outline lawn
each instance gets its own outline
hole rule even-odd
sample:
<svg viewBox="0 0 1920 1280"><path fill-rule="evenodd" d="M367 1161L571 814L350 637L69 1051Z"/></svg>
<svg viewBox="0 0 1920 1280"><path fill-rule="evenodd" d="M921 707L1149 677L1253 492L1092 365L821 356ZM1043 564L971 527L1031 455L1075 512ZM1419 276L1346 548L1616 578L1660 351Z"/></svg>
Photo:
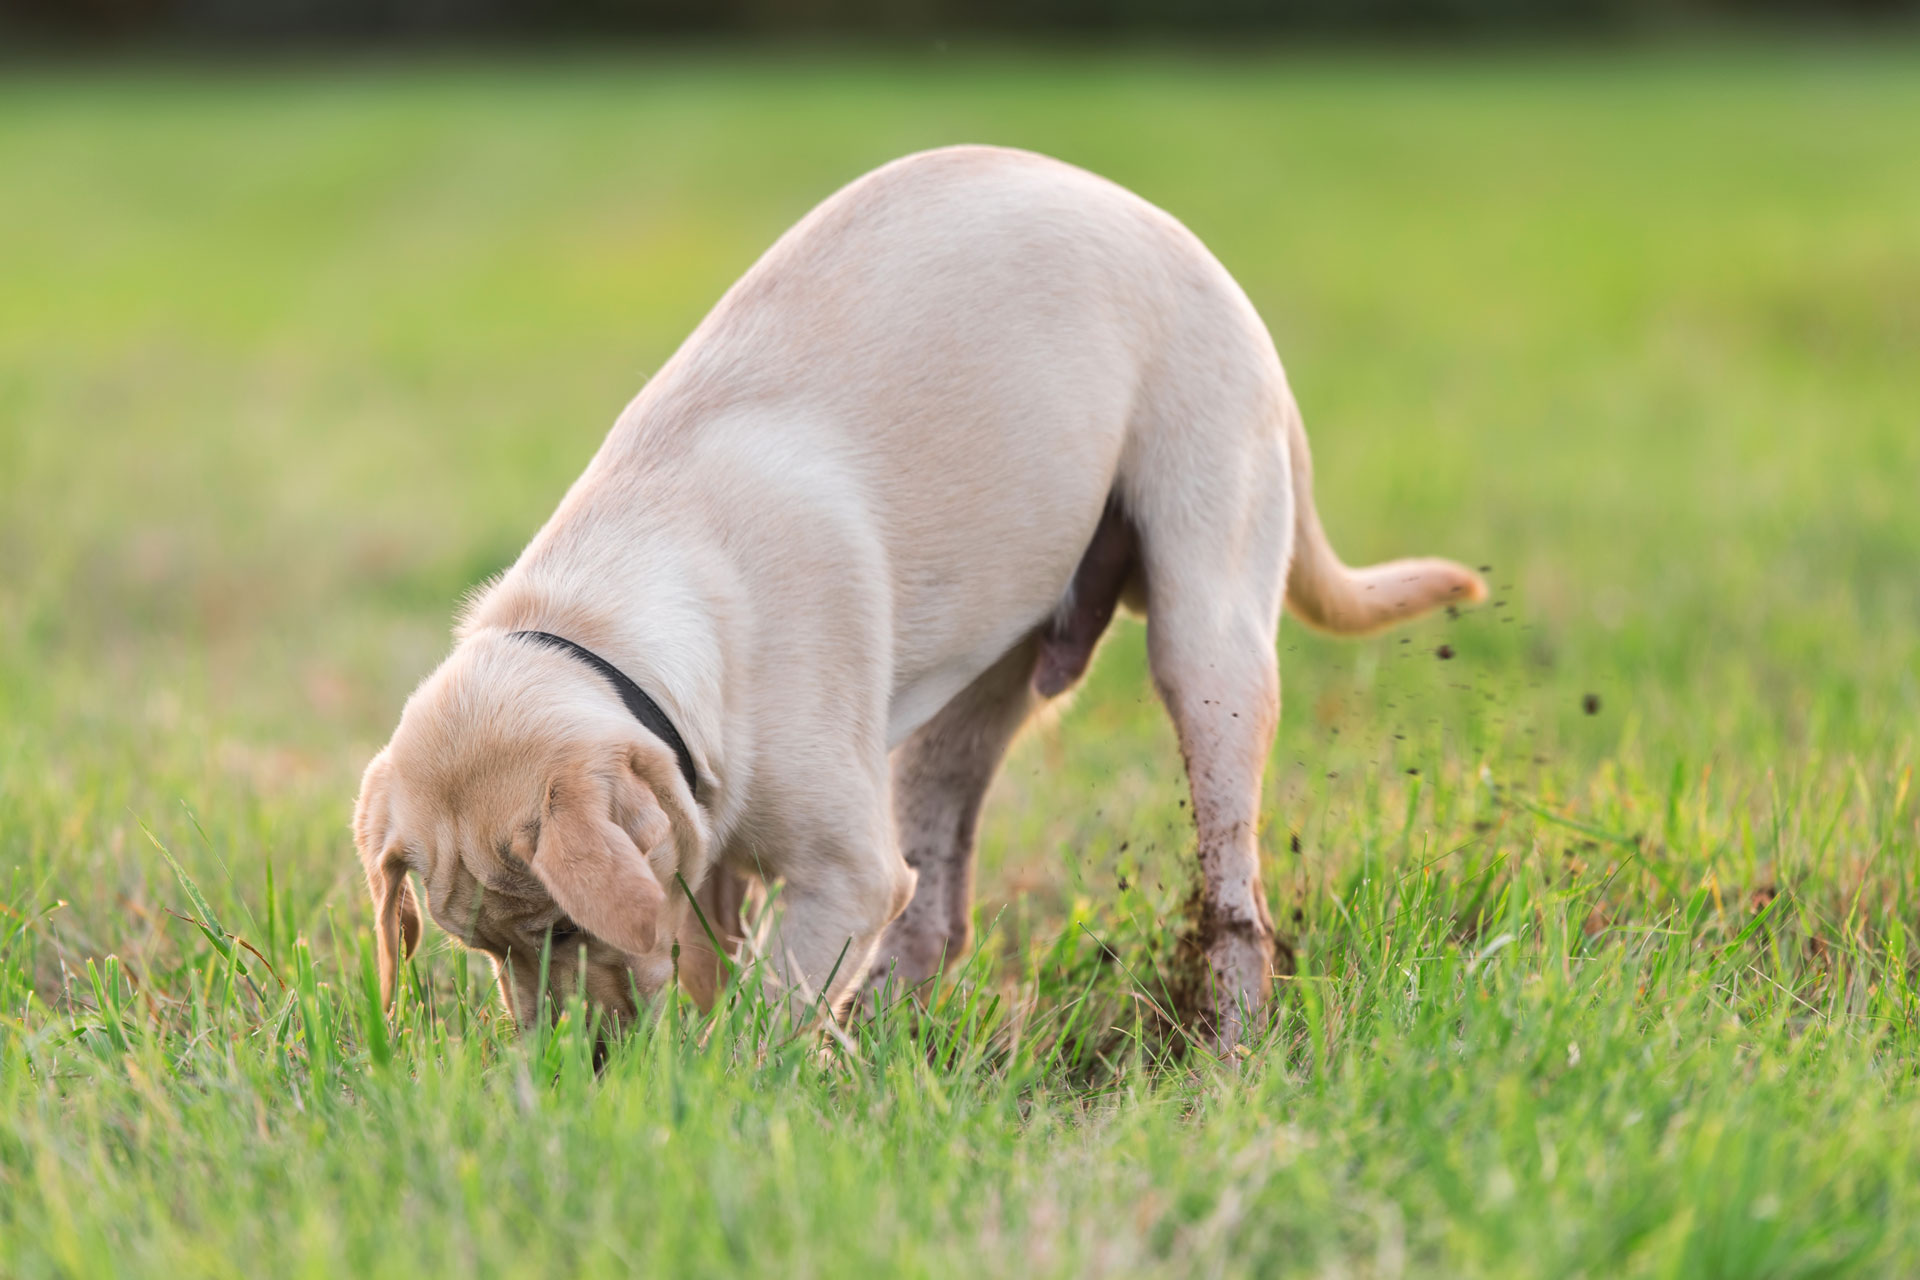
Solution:
<svg viewBox="0 0 1920 1280"><path fill-rule="evenodd" d="M1920 47L1778 48L1599 53L759 56L680 52L544 60L6 71L0 89L0 1268L8 1276L1196 1275L1781 1277L1920 1273L1920 795ZM1180 1049L1159 1015L1190 871L1182 779L1133 622L1116 631L1075 706L1022 741L995 790L981 844L980 953L926 1004L854 1021L843 1042L779 1034L744 1000L707 1017L671 1001L595 1075L577 1010L551 1035L511 1036L483 969L431 932L393 1022L378 1015L363 887L346 828L358 772L441 653L460 594L513 558L646 376L778 231L839 184L897 153L963 139L1033 146L1106 173L1184 218L1239 277L1275 332L1315 443L1321 512L1349 561L1428 551L1491 566L1492 605L1356 644L1282 628L1284 715L1263 809L1269 895L1300 962L1260 1043L1225 1062Z"/></svg>

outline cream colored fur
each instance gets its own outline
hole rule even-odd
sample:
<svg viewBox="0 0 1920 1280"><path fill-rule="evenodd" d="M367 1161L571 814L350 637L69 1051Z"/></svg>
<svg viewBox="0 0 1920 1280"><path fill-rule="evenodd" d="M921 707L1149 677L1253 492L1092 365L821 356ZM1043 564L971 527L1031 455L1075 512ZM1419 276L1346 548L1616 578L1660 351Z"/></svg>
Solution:
<svg viewBox="0 0 1920 1280"><path fill-rule="evenodd" d="M378 908L383 976L391 987L412 911L404 874L418 873L433 918L501 962L507 996L522 1019L533 1009L541 936L550 924L583 928L554 946L553 991L581 984L617 1017L672 978L671 945L705 946L676 878L709 895L717 875L780 882L771 980L838 1009L867 975L916 982L965 945L974 820L1004 747L1039 700L1030 682L1038 629L1057 612L1111 494L1139 539L1131 590L1146 608L1153 676L1175 722L1190 774L1219 1029L1230 1036L1267 991L1273 950L1254 842L1261 774L1279 708L1274 636L1283 599L1315 626L1359 633L1484 591L1477 578L1451 562L1415 559L1353 572L1335 558L1313 510L1305 433L1269 336L1241 290L1195 237L1170 216L1101 178L1031 153L967 146L910 156L857 180L802 219L744 276L620 416L599 452L513 567L470 608L452 654L409 700L394 738L369 769L355 828ZM685 737L702 779L697 801L664 745L632 720L603 679L571 656L507 635L524 627L563 634L613 662L656 699ZM710 955L688 983L713 991Z"/></svg>

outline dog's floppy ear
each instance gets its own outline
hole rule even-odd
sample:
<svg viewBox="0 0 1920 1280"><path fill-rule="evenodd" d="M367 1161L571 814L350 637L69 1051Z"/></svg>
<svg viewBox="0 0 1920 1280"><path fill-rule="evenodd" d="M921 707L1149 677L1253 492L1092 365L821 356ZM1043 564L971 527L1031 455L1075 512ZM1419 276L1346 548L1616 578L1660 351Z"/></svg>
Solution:
<svg viewBox="0 0 1920 1280"><path fill-rule="evenodd" d="M643 954L653 950L665 894L635 836L645 839L649 847L670 835L668 819L643 787L622 788L617 822L611 784L582 765L565 766L549 783L543 807L540 833L531 867L556 902L576 924L598 938L628 953Z"/></svg>
<svg viewBox="0 0 1920 1280"><path fill-rule="evenodd" d="M414 952L421 934L420 912L407 876L407 867L397 848L390 847L388 792L392 766L385 751L375 756L364 775L353 824L356 843L365 870L374 907L378 969L383 1007L392 1008L399 963Z"/></svg>

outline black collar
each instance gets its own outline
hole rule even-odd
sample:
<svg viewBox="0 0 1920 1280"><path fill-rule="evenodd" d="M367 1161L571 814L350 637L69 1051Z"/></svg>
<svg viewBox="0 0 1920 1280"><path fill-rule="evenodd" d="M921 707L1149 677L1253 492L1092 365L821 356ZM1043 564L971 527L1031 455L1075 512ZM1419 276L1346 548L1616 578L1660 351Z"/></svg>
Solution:
<svg viewBox="0 0 1920 1280"><path fill-rule="evenodd" d="M510 638L526 638L569 653L597 671L613 685L627 709L644 726L665 742L673 751L690 791L698 795L697 773L691 753L673 724L654 700L620 670L595 653L568 639L545 631L525 630L510 633Z"/></svg>

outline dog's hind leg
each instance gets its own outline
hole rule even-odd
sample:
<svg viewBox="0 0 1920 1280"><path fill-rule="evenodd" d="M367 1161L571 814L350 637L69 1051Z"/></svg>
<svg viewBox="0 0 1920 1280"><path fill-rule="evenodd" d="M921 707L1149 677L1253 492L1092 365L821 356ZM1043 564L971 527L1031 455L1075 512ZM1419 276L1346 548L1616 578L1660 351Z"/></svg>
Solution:
<svg viewBox="0 0 1920 1280"><path fill-rule="evenodd" d="M1156 684L1174 722L1189 778L1201 878L1194 940L1208 963L1194 1014L1222 1045L1244 1037L1248 1019L1267 999L1275 964L1275 935L1261 880L1257 829L1262 776L1278 718L1279 685L1271 631L1252 618L1200 608L1184 608L1155 595L1149 605L1149 655Z"/></svg>
<svg viewBox="0 0 1920 1280"><path fill-rule="evenodd" d="M900 991L927 981L945 965L962 958L970 947L974 844L978 818L990 784L1012 739L1040 700L1032 686L1040 642L1034 636L1017 645L894 751L891 763L892 804L902 855L919 876L909 907L888 927L870 972L869 985L876 993L890 984Z"/></svg>
<svg viewBox="0 0 1920 1280"><path fill-rule="evenodd" d="M1196 421L1178 442L1177 456L1163 460L1126 498L1139 535L1146 590L1149 661L1155 685L1174 723L1189 780L1201 876L1193 941L1206 958L1205 972L1191 976L1200 989L1187 1012L1223 1046L1247 1036L1251 1014L1266 1001L1275 967L1276 942L1261 879L1257 829L1264 769L1277 726L1280 688L1275 643L1291 540L1288 465L1276 405L1270 399L1235 414L1231 405L1216 405L1223 418Z"/></svg>
<svg viewBox="0 0 1920 1280"><path fill-rule="evenodd" d="M974 846L978 817L988 789L1010 742L1037 705L1070 689L1083 674L1121 598L1138 573L1137 539L1118 502L1110 500L1055 616L986 671L892 755L892 801L903 855L920 876L914 899L885 935L869 980L872 987L914 987L964 955L970 947Z"/></svg>

